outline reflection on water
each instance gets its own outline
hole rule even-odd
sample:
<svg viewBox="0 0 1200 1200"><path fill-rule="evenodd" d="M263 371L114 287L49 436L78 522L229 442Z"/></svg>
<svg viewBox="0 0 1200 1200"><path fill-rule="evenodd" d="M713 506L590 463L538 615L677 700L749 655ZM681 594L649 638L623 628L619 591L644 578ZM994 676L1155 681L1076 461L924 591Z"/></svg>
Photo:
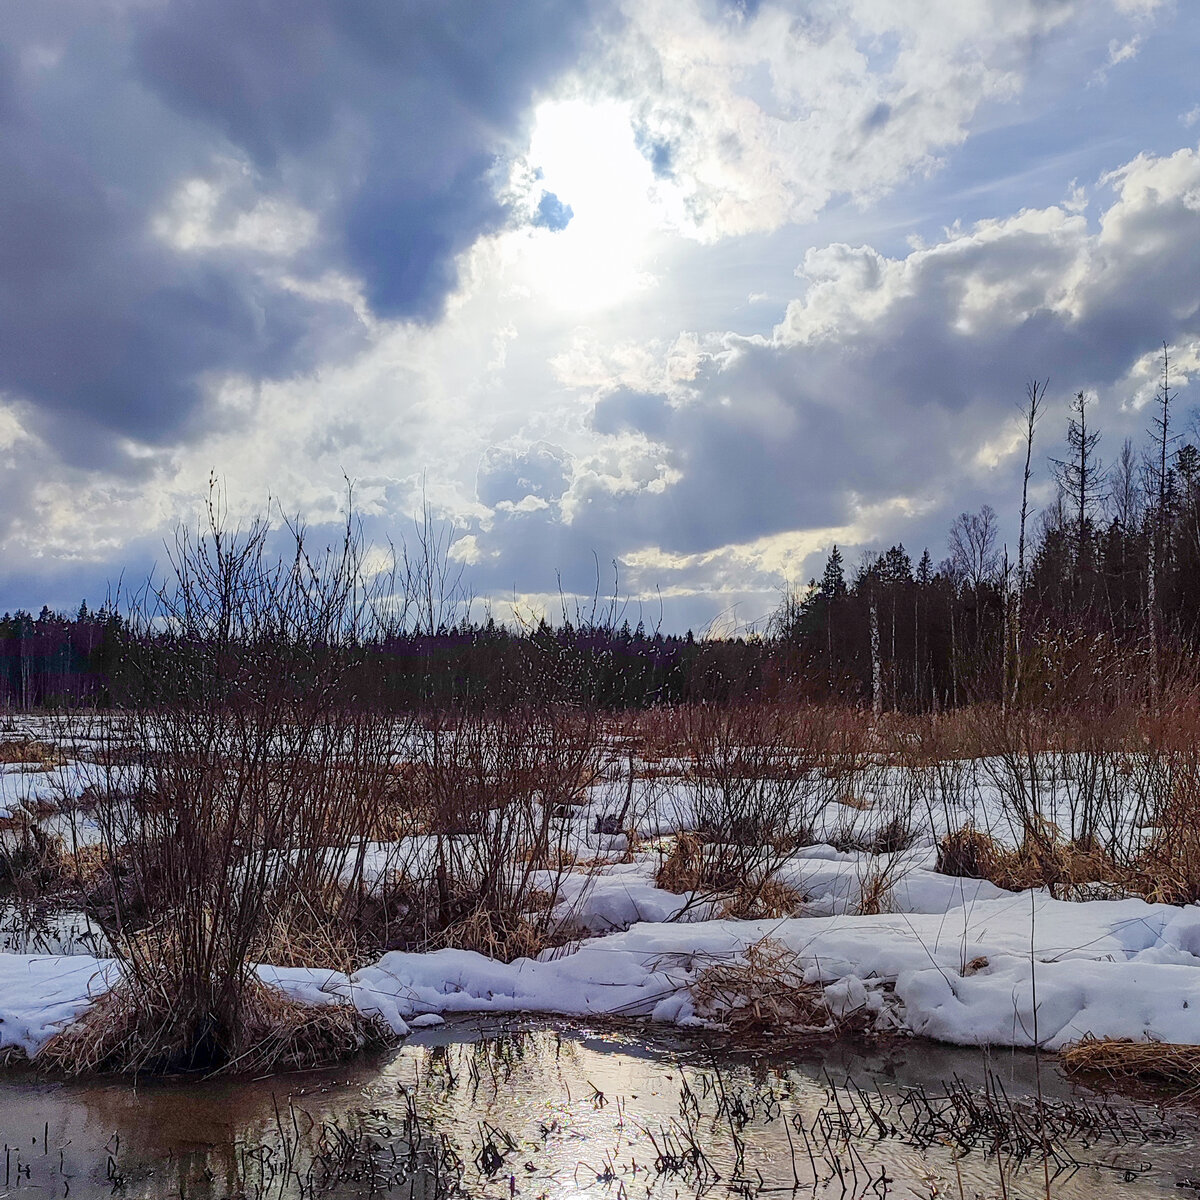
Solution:
<svg viewBox="0 0 1200 1200"><path fill-rule="evenodd" d="M1068 1198L1200 1194L1194 1111L1098 1101L1043 1067L1043 1103L1035 1101L1034 1061L1027 1055L986 1056L914 1043L867 1055L846 1046L825 1047L820 1055L736 1057L710 1043L646 1035L648 1031L520 1029L466 1022L421 1032L388 1058L330 1072L247 1081L59 1084L11 1074L0 1080L0 1123L5 1143L4 1194L83 1197L361 1196L471 1197L639 1197L752 1196L780 1192L819 1197L1042 1196L1048 1175L1052 1196Z"/></svg>
<svg viewBox="0 0 1200 1200"><path fill-rule="evenodd" d="M18 904L0 903L0 952L8 954L71 955L88 954L103 958L109 951L109 943L97 924L83 912L55 909L48 910L36 904Z"/></svg>

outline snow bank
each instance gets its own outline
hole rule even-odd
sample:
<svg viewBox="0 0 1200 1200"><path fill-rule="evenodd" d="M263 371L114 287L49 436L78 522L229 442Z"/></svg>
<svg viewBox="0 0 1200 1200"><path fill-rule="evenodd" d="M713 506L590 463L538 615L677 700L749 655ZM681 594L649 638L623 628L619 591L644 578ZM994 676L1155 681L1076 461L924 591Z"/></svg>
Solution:
<svg viewBox="0 0 1200 1200"><path fill-rule="evenodd" d="M838 1013L865 1006L882 1026L955 1043L1059 1047L1086 1034L1200 1043L1200 908L1153 905L1139 900L1062 902L1041 893L1011 894L988 882L938 875L934 838L967 821L1010 842L1014 836L1003 798L1003 764L984 761L944 765L925 777L882 766L862 780L847 804L844 785L813 775L800 800L817 834L841 845L868 843L894 816L921 826L922 843L894 855L839 852L830 845L810 846L786 858L777 876L804 897L802 915L784 920L714 920L717 908L701 898L656 887L654 853L614 863L627 850L625 836L598 832L630 801L626 824L644 840L695 826L696 791L680 779L639 780L632 794L622 780L594 785L586 804L558 818L559 844L588 867L560 876L547 872L535 881L555 896L555 915L588 937L572 949L505 964L460 949L424 954L392 953L353 975L305 968L259 967L261 978L305 1004L347 1001L383 1019L399 1035L453 1013L540 1013L590 1017L618 1013L686 1025L698 1022L690 988L705 967L744 959L749 947L767 938L790 950L806 980L823 985L828 1006ZM75 1019L116 977L112 961L86 956L0 955L0 1048L18 1047L32 1056L57 1029ZM426 836L331 851L331 868L376 890L394 873L429 874L436 844ZM86 768L74 763L48 772L0 771L0 815L30 801L78 795L86 781ZM1073 776L1046 768L1049 810L1069 809ZM883 898L882 915L857 915L867 891ZM93 839L94 822L82 821L83 840Z"/></svg>
<svg viewBox="0 0 1200 1200"><path fill-rule="evenodd" d="M552 872L539 872L534 883L547 891L556 890L555 919L584 932L602 934L625 929L639 922L665 922L711 915L712 904L700 901L691 893L677 894L657 887L652 881L658 865L649 857L645 856L633 862L606 865L603 870L589 873L573 872L559 879Z"/></svg>
<svg viewBox="0 0 1200 1200"><path fill-rule="evenodd" d="M687 1025L697 1021L688 987L707 966L741 959L750 945L768 938L792 951L807 980L825 985L827 999L838 1012L863 1004L878 1012L879 1024L953 1043L1031 1046L1036 1039L1051 1050L1087 1034L1200 1043L1200 908L1148 904L1139 900L1064 903L1040 893L990 895L972 881L922 879L919 868L911 873L905 910L874 916L833 915L770 921L639 922L626 931L589 939L573 950L504 964L470 951L449 949L425 954L392 952L352 976L305 968L260 968L262 977L304 1003L351 1002L404 1036L414 1020L453 1013L553 1013L568 1016L628 1015ZM58 1028L76 1017L108 983L112 964L92 958L2 955L0 959L0 1046L19 1046L31 1055ZM917 911L920 899L939 905L935 911Z"/></svg>
<svg viewBox="0 0 1200 1200"><path fill-rule="evenodd" d="M31 1058L52 1035L72 1021L109 988L113 963L86 955L55 956L0 954L0 1050L19 1049Z"/></svg>
<svg viewBox="0 0 1200 1200"><path fill-rule="evenodd" d="M345 982L328 980L325 988L398 1025L419 1014L532 1012L584 1016L619 1014L690 1024L696 1020L687 987L707 965L741 958L749 946L766 937L794 952L807 980L826 984L828 1000L842 1011L893 985L888 1004L877 1003L882 1023L950 1043L1031 1046L1035 1038L1051 1050L1086 1034L1200 1043L1200 908L1177 909L1136 900L1079 904L1052 900L1046 895L1004 895L990 899L968 898L964 904L935 913L900 912L871 917L838 916L767 921L716 920L691 924L641 923L625 932L591 940L563 956L501 964L468 951L446 950L431 954L391 953ZM1032 997L1036 974L1037 1024Z"/></svg>

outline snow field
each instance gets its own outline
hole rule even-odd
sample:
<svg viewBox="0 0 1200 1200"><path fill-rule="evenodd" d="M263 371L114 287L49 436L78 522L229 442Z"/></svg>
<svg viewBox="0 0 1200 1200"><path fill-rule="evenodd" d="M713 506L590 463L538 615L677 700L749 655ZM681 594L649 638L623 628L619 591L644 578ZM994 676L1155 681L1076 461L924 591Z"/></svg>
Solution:
<svg viewBox="0 0 1200 1200"><path fill-rule="evenodd" d="M821 986L832 1014L865 1008L878 1028L960 1044L1059 1047L1086 1034L1200 1043L1200 908L1150 904L1138 899L1071 902L1040 892L1013 894L984 881L947 877L936 872L936 838L968 823L1013 845L1016 827L1005 797L1004 764L983 760L949 765L920 776L883 766L852 782L812 777L798 794L815 844L771 858L778 879L805 897L800 916L751 921L723 918L719 899L667 892L653 882L667 838L697 826L697 789L673 778L639 782L623 823L634 835L605 833L605 816L620 813L630 793L622 780L595 785L586 805L561 820L559 843L580 865L566 873L544 872L537 882L556 897L555 915L580 936L573 945L506 964L469 951L392 952L352 975L309 968L259 967L262 978L304 1003L347 1001L382 1019L399 1035L453 1013L538 1013L568 1016L637 1016L684 1026L700 1024L690 986L714 964L743 962L750 947L767 940L789 952L806 981ZM33 1056L54 1032L77 1018L116 978L114 962L82 954L69 956L0 955L0 1049L18 1048ZM87 772L70 763L47 773L7 770L0 774L0 806L9 812L31 798L59 799L85 787ZM364 883L381 888L392 872L426 870L434 839L422 837L365 846ZM1068 822L1081 784L1058 764L1040 789L1047 813ZM913 847L889 855L833 847L869 839L896 818L916 830ZM882 913L859 914L864 885L883 877ZM1135 805L1111 818L1136 836ZM340 850L348 873L359 849Z"/></svg>

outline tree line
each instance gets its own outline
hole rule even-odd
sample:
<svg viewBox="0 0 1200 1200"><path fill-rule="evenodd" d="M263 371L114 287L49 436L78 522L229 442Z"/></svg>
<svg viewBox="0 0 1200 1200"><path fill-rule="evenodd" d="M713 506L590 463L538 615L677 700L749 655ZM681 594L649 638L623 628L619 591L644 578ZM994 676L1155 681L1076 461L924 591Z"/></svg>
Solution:
<svg viewBox="0 0 1200 1200"><path fill-rule="evenodd" d="M786 593L762 632L720 640L630 626L617 602L551 625L545 618L519 628L463 615L461 577L450 570L449 539L427 513L417 528L416 553L403 559L401 616L348 627L333 626L311 654L340 657L362 701L399 709L456 705L487 707L534 701L575 703L612 710L668 703L723 703L750 696L872 704L876 710L923 712L978 702L1052 702L1089 693L1079 679L1153 696L1168 673L1200 652L1200 451L1174 429L1171 362L1164 346L1161 377L1144 445L1126 441L1106 464L1089 397L1077 392L1069 407L1064 458L1047 460L1054 498L1035 515L1030 499L1036 437L1045 415L1047 384L1030 382L1022 411L1024 454L1015 552L1001 539L999 517L990 506L958 515L947 534L947 555L936 562L927 548L915 560L901 543L849 566L835 544L820 579ZM12 709L126 706L144 695L151 675L170 674L189 653L186 635L168 634L159 612L82 605L74 615L19 612L0 617L0 706ZM210 497L207 560L218 575L264 555L268 527L258 522L241 541L223 531ZM257 613L254 635L260 647L285 631L286 614ZM355 570L362 550L348 522L339 570ZM297 564L302 560L303 533L295 529ZM198 547L184 539L178 546L186 558ZM394 593L380 611L396 613Z"/></svg>
<svg viewBox="0 0 1200 1200"><path fill-rule="evenodd" d="M1035 701L1070 690L1073 675L1114 671L1113 685L1154 694L1166 674L1200 651L1200 451L1174 428L1170 356L1164 346L1161 376L1145 444L1126 439L1111 462L1104 462L1090 397L1080 391L1069 404L1064 457L1047 460L1054 496L1032 522L1030 496L1036 434L1045 414L1047 384L1030 382L1022 415L1024 461L1015 553L1000 539L1000 519L990 506L958 515L948 532L948 555L935 565L927 549L915 564L902 544L864 557L849 573L835 545L820 580L786 597L774 624L779 652L792 655L791 674L804 677L823 694L871 700L875 707L924 712L976 701Z"/></svg>

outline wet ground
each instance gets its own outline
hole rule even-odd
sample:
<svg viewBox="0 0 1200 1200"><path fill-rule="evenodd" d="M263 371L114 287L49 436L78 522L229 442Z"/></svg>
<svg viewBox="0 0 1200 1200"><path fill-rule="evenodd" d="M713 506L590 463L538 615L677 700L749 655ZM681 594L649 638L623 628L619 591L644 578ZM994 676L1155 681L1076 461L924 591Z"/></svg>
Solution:
<svg viewBox="0 0 1200 1200"><path fill-rule="evenodd" d="M1200 1139L1194 1107L1105 1099L1065 1081L1049 1060L1042 1065L1042 1104L1037 1101L1036 1063L1029 1054L987 1055L912 1042L878 1053L836 1044L817 1051L740 1054L711 1040L651 1035L645 1029L520 1027L470 1021L419 1031L394 1054L331 1071L254 1081L48 1082L14 1070L0 1076L0 1135L4 1143L0 1196L252 1197L291 1196L653 1197L801 1195L823 1197L1042 1197L1085 1198L1200 1195Z"/></svg>

